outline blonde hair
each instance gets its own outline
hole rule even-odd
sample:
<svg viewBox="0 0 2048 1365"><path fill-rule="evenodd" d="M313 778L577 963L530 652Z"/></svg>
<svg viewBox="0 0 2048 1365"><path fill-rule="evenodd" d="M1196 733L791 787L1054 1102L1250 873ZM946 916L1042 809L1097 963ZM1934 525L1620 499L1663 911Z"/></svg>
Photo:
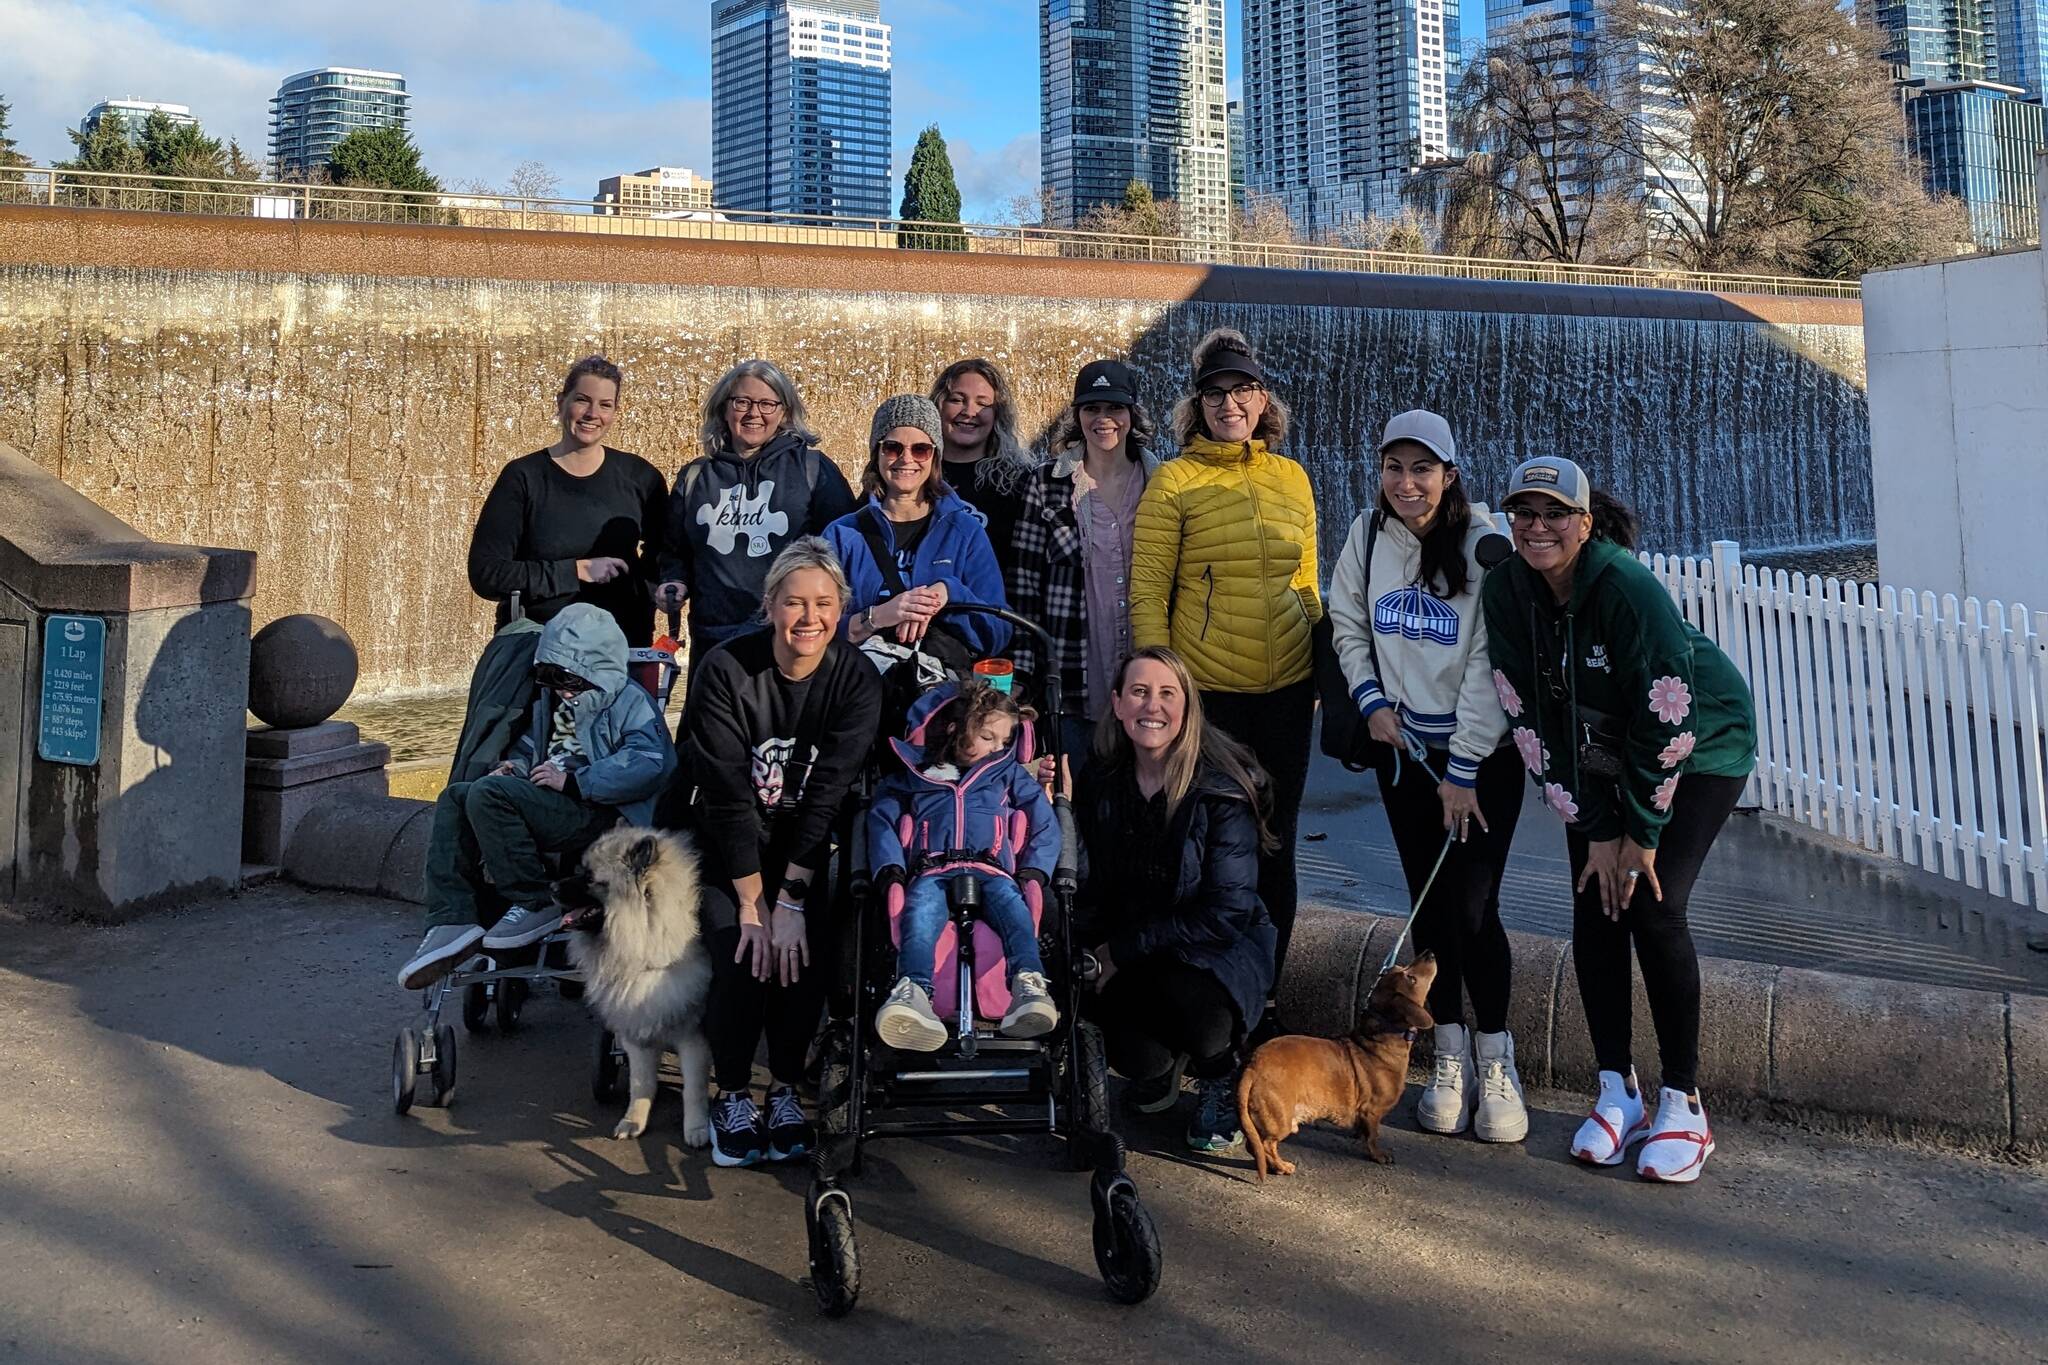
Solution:
<svg viewBox="0 0 2048 1365"><path fill-rule="evenodd" d="M787 579L797 572L812 569L824 572L832 579L838 593L842 614L851 596L850 584L843 567L832 547L824 538L816 536L802 536L791 542L772 561L765 578L762 596L762 608L764 615L769 611Z"/></svg>
<svg viewBox="0 0 2048 1365"><path fill-rule="evenodd" d="M1185 700L1182 730L1170 741L1165 758L1167 811L1169 823L1190 791L1205 762L1240 791L1254 813L1262 851L1272 852L1280 844L1268 825L1272 802L1269 786L1252 752L1222 730L1209 728L1197 688L1185 662L1173 649L1163 646L1145 646L1123 659L1116 672L1112 691L1121 695L1130 666L1140 661L1157 662L1172 672ZM1107 772L1135 765L1135 749L1112 707L1097 721L1092 750Z"/></svg>
<svg viewBox="0 0 2048 1365"><path fill-rule="evenodd" d="M1193 351L1191 374L1201 374L1219 353L1229 351L1257 361L1257 356L1242 333L1230 328L1217 328L1207 334ZM1176 443L1184 449L1196 436L1211 437L1198 393L1191 388L1177 403L1171 418ZM1274 448L1286 437L1291 415L1287 404L1269 387L1264 391L1265 409L1250 435Z"/></svg>
<svg viewBox="0 0 2048 1365"><path fill-rule="evenodd" d="M1007 495L1018 492L1024 479L1035 467L1036 461L1016 434L1016 409L1011 387L999 367L987 359L973 357L954 362L939 373L929 394L931 401L942 410L946 396L957 379L966 374L976 375L988 383L995 397L993 408L995 416L990 442L980 460L990 465L986 473L987 482L999 492Z"/></svg>
<svg viewBox="0 0 2048 1365"><path fill-rule="evenodd" d="M757 358L743 361L729 369L713 386L706 396L700 430L700 442L704 456L714 456L730 449L730 428L724 411L741 379L752 378L769 387L784 406L777 434L788 431L812 446L818 444L818 436L809 428L807 411L794 385L780 369L771 362Z"/></svg>

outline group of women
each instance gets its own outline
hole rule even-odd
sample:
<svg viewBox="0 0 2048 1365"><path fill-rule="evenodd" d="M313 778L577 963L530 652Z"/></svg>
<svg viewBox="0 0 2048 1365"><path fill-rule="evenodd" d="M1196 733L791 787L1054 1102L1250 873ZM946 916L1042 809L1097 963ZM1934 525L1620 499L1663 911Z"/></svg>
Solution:
<svg viewBox="0 0 2048 1365"><path fill-rule="evenodd" d="M813 963L833 917L819 902L824 845L884 714L884 675L959 672L980 657L1007 655L1020 692L1063 691L1085 863L1079 925L1100 967L1086 1002L1141 1110L1171 1109L1193 1077L1190 1147L1220 1151L1238 1142L1233 1077L1249 1044L1284 1029L1273 1008L1296 914L1295 835L1313 740L1319 590L1316 507L1305 469L1282 452L1290 414L1245 336L1220 329L1200 342L1162 452L1134 370L1113 358L1083 367L1041 459L1019 441L1009 383L987 359L947 365L928 394L889 397L874 413L858 495L823 451L788 376L763 359L735 365L706 398L701 451L668 488L647 462L602 444L621 402L618 370L596 357L573 368L557 403L563 439L507 466L483 507L469 564L475 590L543 616L577 599L606 607L634 642L649 638L653 602L688 607L691 679L677 745L707 874L706 925L720 951L709 1014L718 1087L713 1154L727 1165L796 1154L808 1142L795 1086L823 998ZM1714 1145L1695 1086L1700 980L1685 917L1689 889L1753 762L1754 725L1742 680L1634 557L1632 519L1567 459L1531 459L1516 470L1504 500L1518 553L1490 571L1479 554L1492 518L1469 498L1449 425L1422 410L1389 421L1378 451L1378 499L1350 527L1328 598L1332 645L1358 711L1409 888L1421 899L1414 944L1437 955L1435 1066L1417 1109L1424 1129L1516 1142L1529 1128L1507 1023L1511 966L1497 901L1527 776L1565 824L1575 884L1574 960L1600 1069L1599 1094L1571 1149L1582 1161L1616 1166L1639 1141L1641 1175L1692 1181ZM1642 965L1661 1052L1662 1093L1653 1112L1631 1068L1630 944ZM1049 631L1051 651L993 617L943 611L950 603L1007 606ZM765 1031L774 1083L764 1110L748 1093L752 1057Z"/></svg>

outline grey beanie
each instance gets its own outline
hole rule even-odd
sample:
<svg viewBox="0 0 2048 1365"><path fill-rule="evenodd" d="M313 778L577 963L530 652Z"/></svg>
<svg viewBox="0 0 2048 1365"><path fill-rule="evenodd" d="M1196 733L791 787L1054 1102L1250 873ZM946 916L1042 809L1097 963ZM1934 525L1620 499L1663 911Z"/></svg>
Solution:
<svg viewBox="0 0 2048 1365"><path fill-rule="evenodd" d="M942 422L937 407L928 397L917 394L898 394L883 401L876 410L871 425L869 447L871 457L878 451L882 440L893 430L902 427L916 428L929 435L935 447L943 448Z"/></svg>

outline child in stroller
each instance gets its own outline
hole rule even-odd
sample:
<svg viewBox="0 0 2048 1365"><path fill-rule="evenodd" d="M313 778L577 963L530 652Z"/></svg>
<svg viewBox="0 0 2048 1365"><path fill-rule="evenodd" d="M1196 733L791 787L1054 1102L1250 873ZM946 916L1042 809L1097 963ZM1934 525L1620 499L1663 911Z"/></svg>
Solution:
<svg viewBox="0 0 2048 1365"><path fill-rule="evenodd" d="M1019 737L1036 715L993 685L946 683L922 696L910 710L908 739L891 739L891 748L904 767L880 780L868 816L868 844L875 885L886 894L901 886L902 907L898 925L898 980L874 1019L878 1038L892 1048L920 1052L938 1051L949 1036L931 1001L940 938L949 925L945 883L964 875L978 883L984 919L1000 938L1007 970L1009 1002L999 1029L1009 1038L1036 1038L1056 1028L1058 1019L1039 949L1037 924L1023 888L1034 881L1042 889L1058 856L1059 832L1052 802L1018 756Z"/></svg>

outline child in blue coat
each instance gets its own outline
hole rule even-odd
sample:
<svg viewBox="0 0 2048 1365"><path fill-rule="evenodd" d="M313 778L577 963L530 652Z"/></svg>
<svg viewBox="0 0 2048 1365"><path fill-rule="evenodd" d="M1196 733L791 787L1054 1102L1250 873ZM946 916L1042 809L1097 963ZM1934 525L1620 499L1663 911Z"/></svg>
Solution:
<svg viewBox="0 0 2048 1365"><path fill-rule="evenodd" d="M956 876L972 876L981 890L982 916L1002 941L1012 1001L999 1026L1006 1037L1025 1038L1046 1034L1058 1023L1022 884L1048 879L1058 853L1058 825L1046 792L1016 756L1016 736L1033 715L1004 692L982 683L946 684L923 696L910 715L911 734L924 734L925 744L890 741L906 767L881 781L868 816L870 858L877 887L905 884L899 943L899 978L875 1020L877 1034L889 1047L922 1052L936 1051L948 1037L930 1002L938 939L949 919L945 883Z"/></svg>

